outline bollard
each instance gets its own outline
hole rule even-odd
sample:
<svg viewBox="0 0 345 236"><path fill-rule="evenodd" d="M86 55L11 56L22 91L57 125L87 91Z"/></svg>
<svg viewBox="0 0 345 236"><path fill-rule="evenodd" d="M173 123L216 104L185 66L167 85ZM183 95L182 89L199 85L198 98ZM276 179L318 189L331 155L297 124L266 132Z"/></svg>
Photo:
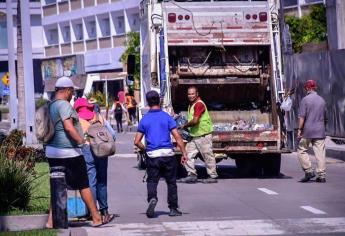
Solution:
<svg viewBox="0 0 345 236"><path fill-rule="evenodd" d="M53 222L53 228L58 229L64 229L68 228L67 205L67 187L65 177L65 168L61 166L56 166L58 167L54 167L50 168L50 177L51 199L52 214Z"/></svg>

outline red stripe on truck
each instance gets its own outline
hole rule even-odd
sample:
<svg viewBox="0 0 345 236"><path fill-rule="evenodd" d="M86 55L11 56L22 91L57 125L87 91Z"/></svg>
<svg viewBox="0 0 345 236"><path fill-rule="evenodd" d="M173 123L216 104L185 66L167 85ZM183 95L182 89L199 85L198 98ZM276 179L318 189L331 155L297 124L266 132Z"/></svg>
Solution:
<svg viewBox="0 0 345 236"><path fill-rule="evenodd" d="M185 41L181 40L168 40L168 43L182 43Z"/></svg>
<svg viewBox="0 0 345 236"><path fill-rule="evenodd" d="M247 39L243 40L243 42L260 42L260 40L254 39Z"/></svg>
<svg viewBox="0 0 345 236"><path fill-rule="evenodd" d="M194 43L207 43L210 41L206 40L193 40Z"/></svg>
<svg viewBox="0 0 345 236"><path fill-rule="evenodd" d="M176 28L176 30L191 30L194 28L190 27L180 27Z"/></svg>
<svg viewBox="0 0 345 236"><path fill-rule="evenodd" d="M240 26L229 26L225 28L229 29L241 29L244 27Z"/></svg>
<svg viewBox="0 0 345 236"><path fill-rule="evenodd" d="M201 28L204 30L213 30L218 29L218 27L204 26Z"/></svg>

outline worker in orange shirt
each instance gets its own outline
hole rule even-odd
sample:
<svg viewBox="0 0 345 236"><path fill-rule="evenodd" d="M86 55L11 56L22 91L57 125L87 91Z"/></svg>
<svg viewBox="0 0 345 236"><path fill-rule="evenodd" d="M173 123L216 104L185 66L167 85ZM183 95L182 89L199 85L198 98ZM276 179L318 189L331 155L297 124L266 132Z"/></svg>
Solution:
<svg viewBox="0 0 345 236"><path fill-rule="evenodd" d="M129 121L131 124L136 123L136 109L137 103L134 97L128 93L126 93L125 96L125 102L129 117Z"/></svg>

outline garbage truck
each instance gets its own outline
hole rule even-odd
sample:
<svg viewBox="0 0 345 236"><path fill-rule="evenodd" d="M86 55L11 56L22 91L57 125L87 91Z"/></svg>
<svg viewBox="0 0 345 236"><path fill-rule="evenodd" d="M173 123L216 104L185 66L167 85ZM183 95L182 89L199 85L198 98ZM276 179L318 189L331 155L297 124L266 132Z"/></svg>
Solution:
<svg viewBox="0 0 345 236"><path fill-rule="evenodd" d="M282 124L279 114L278 102L283 93L283 82L281 70L281 60L278 5L279 0L268 0L264 1L252 0L243 1L201 0L166 0L162 1L154 0L143 0L140 4L140 13L141 25L140 29L141 81L141 106L139 110L139 117L143 116L147 110L145 95L149 90L155 90L159 92L163 109L173 116L179 115L186 117L188 106L187 90L191 86L196 86L202 99L206 104L213 122L213 150L218 162L227 158L233 158L239 171L244 174L263 173L269 175L280 175L281 153L285 151L281 128ZM137 159L142 163L140 154Z"/></svg>

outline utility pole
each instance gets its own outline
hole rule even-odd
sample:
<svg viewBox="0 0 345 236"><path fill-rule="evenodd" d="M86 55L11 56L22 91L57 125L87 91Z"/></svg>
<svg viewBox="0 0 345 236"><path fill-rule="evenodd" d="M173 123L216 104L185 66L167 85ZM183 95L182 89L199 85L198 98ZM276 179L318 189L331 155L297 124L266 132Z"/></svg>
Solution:
<svg viewBox="0 0 345 236"><path fill-rule="evenodd" d="M10 112L11 130L19 128L18 127L18 114L17 110L18 106L17 93L16 72L15 65L15 50L14 46L13 27L13 21L12 2L11 0L7 0L6 3L7 26L8 56L9 77L10 79Z"/></svg>
<svg viewBox="0 0 345 236"><path fill-rule="evenodd" d="M25 121L26 140L25 144L33 144L37 143L35 132L34 116L35 112L34 87L33 69L32 54L32 48L30 18L30 11L29 0L20 0L21 13L22 35L22 39L24 70L24 79L25 101L18 101L21 102L25 102L25 117L26 123Z"/></svg>

